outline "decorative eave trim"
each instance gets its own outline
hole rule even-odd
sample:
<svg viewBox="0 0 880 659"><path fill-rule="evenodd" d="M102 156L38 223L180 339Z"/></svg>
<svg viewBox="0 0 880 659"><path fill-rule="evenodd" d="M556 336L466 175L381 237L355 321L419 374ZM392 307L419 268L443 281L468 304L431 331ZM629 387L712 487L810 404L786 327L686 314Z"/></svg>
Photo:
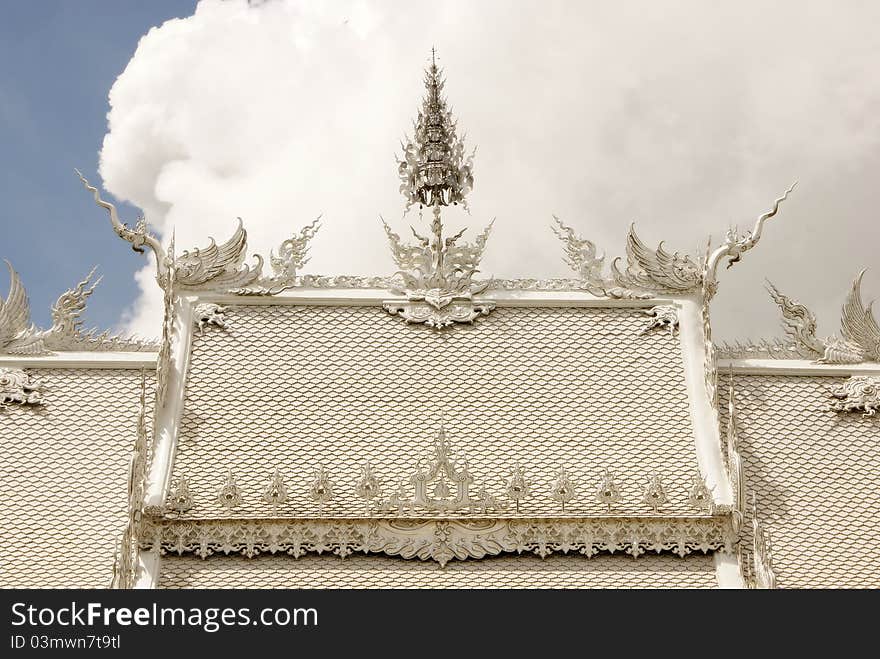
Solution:
<svg viewBox="0 0 880 659"><path fill-rule="evenodd" d="M736 541L728 515L711 516L623 518L619 517L503 519L372 519L340 518L271 520L226 520L191 522L145 518L142 548L167 554L193 554L204 558L216 554L238 554L249 558L266 553L282 553L298 558L309 553L327 553L343 558L353 553L380 554L437 561L441 566L452 560L476 559L504 553L532 553L542 557L555 553L577 553L590 557L600 553L624 553L634 557L652 553L671 552L681 556L699 552L732 551Z"/></svg>
<svg viewBox="0 0 880 659"><path fill-rule="evenodd" d="M805 376L821 376L836 377L858 375L880 375L880 363L867 363L842 365L820 364L804 359L793 360L771 359L750 359L718 359L718 366L719 370L740 375L782 375Z"/></svg>
<svg viewBox="0 0 880 659"><path fill-rule="evenodd" d="M61 352L47 355L31 356L7 355L0 355L0 366L27 368L48 368L95 369L154 369L157 362L157 352Z"/></svg>

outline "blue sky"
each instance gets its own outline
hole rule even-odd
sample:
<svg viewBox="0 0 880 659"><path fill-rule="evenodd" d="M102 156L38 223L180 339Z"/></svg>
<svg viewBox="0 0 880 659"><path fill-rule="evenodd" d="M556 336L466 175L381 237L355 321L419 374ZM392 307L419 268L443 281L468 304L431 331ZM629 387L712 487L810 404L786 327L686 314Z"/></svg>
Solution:
<svg viewBox="0 0 880 659"><path fill-rule="evenodd" d="M98 153L106 129L107 97L110 87L129 61L142 34L168 19L192 14L195 0L76 0L40 0L36 2L2 2L3 20L0 24L0 153L4 164L0 170L0 257L9 259L22 277L31 301L32 318L38 325L49 326L49 308L60 293L80 280L95 263L107 275L91 299L87 311L87 324L110 328L119 321L120 310L139 293L132 275L144 262L121 247L103 212L96 208L72 171L76 166L97 182ZM0 273L0 295L6 296L8 277L5 266ZM137 212L129 208L125 217L133 217Z"/></svg>

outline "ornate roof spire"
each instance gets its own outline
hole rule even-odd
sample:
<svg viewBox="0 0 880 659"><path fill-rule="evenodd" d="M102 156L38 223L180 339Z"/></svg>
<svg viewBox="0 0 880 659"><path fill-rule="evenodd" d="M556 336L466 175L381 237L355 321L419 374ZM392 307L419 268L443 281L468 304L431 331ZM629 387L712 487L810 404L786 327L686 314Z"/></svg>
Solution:
<svg viewBox="0 0 880 659"><path fill-rule="evenodd" d="M466 156L463 140L456 134L456 124L442 94L444 81L432 48L432 62L425 75L426 93L415 124L414 137L403 146L403 158L399 160L400 188L407 201L406 210L415 204L432 208L431 237L423 236L411 228L418 244L404 244L386 223L385 228L405 288L391 290L406 295L408 302L391 302L384 305L388 312L402 317L409 323L423 324L439 329L457 323L471 323L479 316L488 314L495 306L494 302L474 302L472 297L486 290L488 283L476 284L471 281L477 270L491 227L491 222L474 244L457 244L465 229L450 237L444 237L440 207L459 204L466 208L466 196L473 186L472 164L473 152Z"/></svg>
<svg viewBox="0 0 880 659"><path fill-rule="evenodd" d="M442 71L437 65L435 51L432 47L432 63L425 73L426 94L414 125L414 136L404 144L402 158L398 161L401 183L400 190L407 200L406 209L417 203L421 206L445 206L451 204L461 204L466 206L466 196L473 187L473 152L466 154L463 139L457 135L457 125L442 93L445 82Z"/></svg>

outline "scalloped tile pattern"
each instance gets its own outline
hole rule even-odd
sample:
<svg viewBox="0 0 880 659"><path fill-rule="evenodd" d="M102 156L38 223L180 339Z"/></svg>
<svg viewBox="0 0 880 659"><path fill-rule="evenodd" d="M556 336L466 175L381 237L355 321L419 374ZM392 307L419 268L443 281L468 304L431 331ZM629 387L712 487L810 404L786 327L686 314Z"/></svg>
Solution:
<svg viewBox="0 0 880 659"><path fill-rule="evenodd" d="M343 559L333 556L309 555L296 559L286 556L263 556L250 559L234 555L219 555L204 560L191 556L166 556L161 559L159 589L212 588L399 588L408 589L431 588L683 588L705 589L718 587L712 555L691 555L684 558L669 555L649 556L633 559L627 556L604 555L587 558L578 555L552 556L542 559L533 555L509 555L483 558L479 560L453 561L442 568L437 563L378 556L353 555Z"/></svg>
<svg viewBox="0 0 880 659"><path fill-rule="evenodd" d="M770 534L774 571L780 588L880 588L880 486L880 417L866 418L859 413L838 413L829 410L828 388L841 384L846 378L790 376L737 376L734 380L739 442L744 462L749 502L753 491L756 495L761 523ZM745 526L744 549L752 550L751 513L749 509ZM723 423L727 423L727 386L721 386Z"/></svg>
<svg viewBox="0 0 880 659"><path fill-rule="evenodd" d="M560 463L565 466L578 494L566 507L567 514L599 514L606 510L593 499L605 466L615 473L623 498L615 514L644 514L650 510L641 497L649 472L661 473L670 502L660 511L688 513L687 492L697 465L679 339L661 330L640 334L650 319L638 308L499 308L473 326L461 325L443 331L407 324L374 306L230 305L227 312L228 330L212 327L195 336L174 474L187 476L196 504L187 517L214 518L231 515L215 499L230 467L242 492L243 503L232 510L232 516L265 517L271 513L260 497L276 466L286 478L289 499L277 515L364 515L367 507L354 493L361 465L369 461L387 496L403 482L411 495L409 480L419 461L431 457L435 434L444 422L450 446L469 462L475 496L484 485L489 493L503 498L511 468L519 462L531 484L531 496L520 504L521 515L558 515L561 507L550 496ZM334 486L334 499L320 507L309 498L309 487L319 464L325 467Z"/></svg>
<svg viewBox="0 0 880 659"><path fill-rule="evenodd" d="M141 371L122 369L27 369L45 382L42 407L12 405L0 412L0 478L5 494L0 500L3 536L0 545L0 586L7 588L98 588L110 585L116 544L127 517L128 464L135 439L141 382ZM148 404L154 385L152 372L147 375Z"/></svg>

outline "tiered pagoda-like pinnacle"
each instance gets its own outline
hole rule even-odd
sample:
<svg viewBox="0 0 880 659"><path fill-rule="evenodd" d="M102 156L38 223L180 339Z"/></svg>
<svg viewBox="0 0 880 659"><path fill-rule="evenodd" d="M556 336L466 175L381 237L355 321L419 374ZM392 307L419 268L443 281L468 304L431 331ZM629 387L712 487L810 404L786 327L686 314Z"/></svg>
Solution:
<svg viewBox="0 0 880 659"><path fill-rule="evenodd" d="M406 295L409 304L386 304L386 310L403 317L409 322L421 323L440 328L459 322L472 322L479 315L485 315L494 307L494 303L473 303L472 297L486 288L486 284L476 285L472 283L488 236L489 227L482 233L474 245L457 244L465 230L444 239L440 208L451 205L461 205L466 208L466 197L473 186L473 152L466 155L463 140L457 135L456 124L442 94L444 81L432 48L432 62L425 75L426 94L414 126L414 136L403 145L403 157L399 161L400 189L406 199L406 211L416 204L421 208L428 205L432 210L431 237L422 236L413 228L417 244L404 244L386 223L385 228L405 288L396 292Z"/></svg>
<svg viewBox="0 0 880 659"><path fill-rule="evenodd" d="M399 162L400 189L407 201L406 209L417 203L421 206L441 206L460 204L466 206L466 196L473 187L473 152L466 154L463 139L457 135L457 125L442 93L445 82L441 69L437 66L435 53L432 48L432 63L425 73L426 94L414 126L414 136L402 145L403 155Z"/></svg>

